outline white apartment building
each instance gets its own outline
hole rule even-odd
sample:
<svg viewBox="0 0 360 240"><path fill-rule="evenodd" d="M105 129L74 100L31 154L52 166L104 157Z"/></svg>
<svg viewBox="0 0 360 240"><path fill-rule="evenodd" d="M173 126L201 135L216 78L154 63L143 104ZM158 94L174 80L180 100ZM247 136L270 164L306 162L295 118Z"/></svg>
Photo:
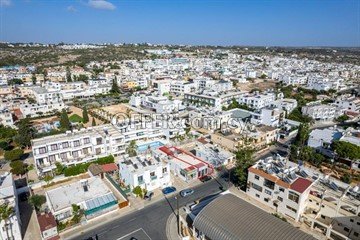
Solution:
<svg viewBox="0 0 360 240"><path fill-rule="evenodd" d="M255 92L257 93L250 93L242 95L239 101L240 104L244 104L251 108L258 109L260 109L271 105L277 98L276 94L272 92L266 93L259 93Z"/></svg>
<svg viewBox="0 0 360 240"><path fill-rule="evenodd" d="M274 209L278 212L287 216L299 222L301 215L305 209L307 200L310 192L310 188L313 183L307 172L298 167L296 164L290 164L286 162L286 160L280 157L273 159L272 157L260 160L254 165L248 169L247 194L256 200Z"/></svg>
<svg viewBox="0 0 360 240"><path fill-rule="evenodd" d="M52 170L56 168L56 161L64 165L69 166L81 163L94 161L98 158L110 155L117 156L124 153L127 145L133 140L136 141L164 137L168 139L185 134L183 127L179 127L175 120L171 123L175 126L168 126L154 125L157 123L135 123L130 125L118 123L100 125L73 131L69 131L63 134L54 135L32 140L32 149L36 168L39 175L50 174Z"/></svg>
<svg viewBox="0 0 360 240"><path fill-rule="evenodd" d="M109 124L105 125L101 125L86 129L82 129L78 131L68 131L67 133L50 136L32 140L32 149L34 157L35 165L38 175L50 174L52 170L56 168L55 162L59 162L64 165L69 166L81 163L93 161L100 157L104 157L112 154L115 155L125 152L125 136L120 133L116 128Z"/></svg>
<svg viewBox="0 0 360 240"><path fill-rule="evenodd" d="M13 119L11 111L5 108L4 109L0 109L0 125L13 127L14 125Z"/></svg>
<svg viewBox="0 0 360 240"><path fill-rule="evenodd" d="M341 115L343 111L337 111L339 110L335 106L324 104L319 103L321 102L312 102L307 104L307 105L302 107L301 111L303 115L308 116L318 121L328 121L332 120L336 117Z"/></svg>
<svg viewBox="0 0 360 240"><path fill-rule="evenodd" d="M245 73L246 78L256 78L257 76L257 72L253 70L246 70Z"/></svg>
<svg viewBox="0 0 360 240"><path fill-rule="evenodd" d="M185 81L181 81L177 80L179 81L172 81L170 84L170 93L178 95L184 95L184 94L196 91L197 87L197 84L193 82Z"/></svg>
<svg viewBox="0 0 360 240"><path fill-rule="evenodd" d="M0 176L0 205L6 204L8 207L13 208L13 214L6 220L2 220L0 223L0 238L4 240L22 240L21 227L21 223L20 214L16 189L12 174L7 172Z"/></svg>
<svg viewBox="0 0 360 240"><path fill-rule="evenodd" d="M72 205L74 204L80 207L84 212L85 217L89 219L104 213L114 210L118 208L118 201L112 192L102 180L98 177L92 177L68 184L45 192L48 206L51 212L56 219L64 222L68 220L72 217L73 213Z"/></svg>
<svg viewBox="0 0 360 240"><path fill-rule="evenodd" d="M119 169L120 179L128 186L132 189L138 186L149 191L152 191L158 188L164 188L171 185L170 170L170 165L161 160L158 156L148 156L141 155L132 157L125 156L119 163Z"/></svg>
<svg viewBox="0 0 360 240"><path fill-rule="evenodd" d="M307 80L307 78L306 76L298 75L284 75L279 79L286 85L302 85L306 84Z"/></svg>
<svg viewBox="0 0 360 240"><path fill-rule="evenodd" d="M159 95L162 95L170 92L171 79L170 81L170 79L166 79L164 80L154 80L153 83L153 88L157 91Z"/></svg>
<svg viewBox="0 0 360 240"><path fill-rule="evenodd" d="M355 112L356 113L360 113L360 98L358 98L354 96L349 95L345 95L336 99L334 103L339 108L343 109L347 111Z"/></svg>
<svg viewBox="0 0 360 240"><path fill-rule="evenodd" d="M137 107L142 106L146 108L150 109L156 112L157 113L172 113L177 112L185 108L182 104L182 100L168 100L168 97L164 96L155 96L148 94L138 94L134 93L130 98L130 102L129 103L133 106Z"/></svg>
<svg viewBox="0 0 360 240"><path fill-rule="evenodd" d="M266 107L259 110L252 112L251 123L257 125L265 125L273 127L275 127L279 126L280 123L283 118L283 111L277 108L273 107Z"/></svg>
<svg viewBox="0 0 360 240"><path fill-rule="evenodd" d="M30 104L30 103L18 105L23 117L35 117L50 114L57 112L61 112L63 108L64 109L67 109L68 107L62 102L53 102L55 103L41 104Z"/></svg>
<svg viewBox="0 0 360 240"><path fill-rule="evenodd" d="M62 98L61 94L57 91L48 91L47 89L40 87L34 87L30 89L32 89L32 93L37 103L42 104L46 104L58 102L62 102Z"/></svg>
<svg viewBox="0 0 360 240"><path fill-rule="evenodd" d="M283 110L287 112L288 114L292 112L297 106L298 105L296 100L294 99L286 98L282 98L284 99L278 99L274 101L273 101L271 105Z"/></svg>

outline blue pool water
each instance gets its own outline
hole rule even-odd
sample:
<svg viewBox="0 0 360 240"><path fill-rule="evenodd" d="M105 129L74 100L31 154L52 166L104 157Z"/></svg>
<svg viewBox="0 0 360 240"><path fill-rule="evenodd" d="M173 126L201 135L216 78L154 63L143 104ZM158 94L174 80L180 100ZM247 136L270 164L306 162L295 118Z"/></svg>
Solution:
<svg viewBox="0 0 360 240"><path fill-rule="evenodd" d="M154 142L153 142L146 144L140 145L137 147L137 151L138 153L143 152L145 152L149 147L149 145L151 149L154 149L160 147L164 145L162 142L158 141Z"/></svg>

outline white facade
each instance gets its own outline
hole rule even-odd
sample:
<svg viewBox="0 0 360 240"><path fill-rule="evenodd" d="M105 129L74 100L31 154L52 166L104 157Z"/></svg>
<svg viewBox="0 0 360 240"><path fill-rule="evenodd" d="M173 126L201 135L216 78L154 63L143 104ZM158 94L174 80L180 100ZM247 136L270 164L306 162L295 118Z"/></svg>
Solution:
<svg viewBox="0 0 360 240"><path fill-rule="evenodd" d="M6 240L22 240L21 227L20 213L19 211L18 200L14 181L11 173L6 173L0 176L0 205L6 204L9 207L13 208L14 212L7 220L2 220L0 223L0 238Z"/></svg>
<svg viewBox="0 0 360 240"><path fill-rule="evenodd" d="M10 111L7 109L3 109L1 110L0 108L0 125L8 126L13 127L14 125L13 119L11 111Z"/></svg>
<svg viewBox="0 0 360 240"><path fill-rule="evenodd" d="M274 93L266 93L264 94L257 93L253 94L244 94L240 99L239 103L244 104L251 108L258 109L260 109L271 105L276 99L276 94Z"/></svg>
<svg viewBox="0 0 360 240"><path fill-rule="evenodd" d="M144 156L128 157L125 156L119 163L120 168L119 169L120 179L128 186L132 189L138 186L149 191L159 188L164 188L171 185L170 170L170 165L164 162L157 157L148 156Z"/></svg>
<svg viewBox="0 0 360 240"><path fill-rule="evenodd" d="M259 110L252 113L251 122L252 124L261 125L265 125L273 127L277 127L280 123L280 122L283 117L283 112L277 108L263 108Z"/></svg>
<svg viewBox="0 0 360 240"><path fill-rule="evenodd" d="M303 115L308 116L314 119L314 120L325 121L333 120L336 117L341 115L341 112L337 112L337 108L335 106L318 103L314 102L315 103L310 103L305 106L302 107L301 111Z"/></svg>

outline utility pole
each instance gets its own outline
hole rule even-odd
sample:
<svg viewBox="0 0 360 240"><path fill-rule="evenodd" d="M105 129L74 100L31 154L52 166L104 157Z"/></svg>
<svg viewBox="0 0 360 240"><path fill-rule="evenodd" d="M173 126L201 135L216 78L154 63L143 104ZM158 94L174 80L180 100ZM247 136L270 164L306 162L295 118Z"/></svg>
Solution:
<svg viewBox="0 0 360 240"><path fill-rule="evenodd" d="M179 207L179 196L177 196L179 195L175 196L176 201L177 215L177 226L178 234L180 237L180 222Z"/></svg>

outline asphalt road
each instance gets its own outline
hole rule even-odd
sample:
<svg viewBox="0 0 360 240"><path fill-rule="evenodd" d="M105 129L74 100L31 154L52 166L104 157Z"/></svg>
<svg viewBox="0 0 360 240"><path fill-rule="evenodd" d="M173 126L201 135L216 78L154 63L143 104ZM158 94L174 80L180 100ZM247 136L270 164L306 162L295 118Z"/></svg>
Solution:
<svg viewBox="0 0 360 240"><path fill-rule="evenodd" d="M177 203L175 198L176 194L171 194L165 198L165 199L150 205L140 210L131 213L111 222L81 234L81 236L74 236L68 239L86 239L90 237L94 237L97 233L98 240L116 240L114 239L126 240L134 238L140 240L163 240L167 239L166 234L166 226L167 220L171 213L176 210ZM197 200L220 191L220 184L214 179L213 179L194 188L194 194L184 198L179 197L179 208Z"/></svg>

